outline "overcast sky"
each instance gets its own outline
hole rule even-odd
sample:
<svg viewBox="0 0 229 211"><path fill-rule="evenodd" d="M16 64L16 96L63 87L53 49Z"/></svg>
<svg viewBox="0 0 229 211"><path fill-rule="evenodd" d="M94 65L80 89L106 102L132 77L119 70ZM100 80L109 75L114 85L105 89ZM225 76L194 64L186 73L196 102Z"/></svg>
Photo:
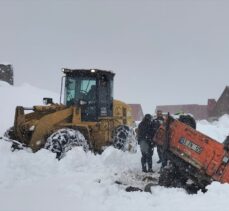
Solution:
<svg viewBox="0 0 229 211"><path fill-rule="evenodd" d="M0 63L11 63L14 67L16 84L29 83L35 86L60 92L61 67L74 68L98 68L115 71L116 75L115 80L115 98L130 103L141 103L145 112L153 112L156 105L193 103L206 104L208 98L218 98L229 81L229 1L216 0L102 0L21 0L0 0Z"/></svg>

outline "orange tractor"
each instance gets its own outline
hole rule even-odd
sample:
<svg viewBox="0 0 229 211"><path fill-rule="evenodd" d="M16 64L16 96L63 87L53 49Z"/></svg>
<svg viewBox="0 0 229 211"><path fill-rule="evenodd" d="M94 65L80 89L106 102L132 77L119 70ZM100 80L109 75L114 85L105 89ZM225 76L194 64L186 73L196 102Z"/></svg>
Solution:
<svg viewBox="0 0 229 211"><path fill-rule="evenodd" d="M163 159L161 172L160 173L159 184L168 187L184 187L192 193L201 189L203 192L207 191L205 187L213 181L218 181L222 183L229 183L229 152L227 143L222 144L189 126L174 118L168 114L165 123L158 128L155 134L154 139L157 146L161 150Z"/></svg>

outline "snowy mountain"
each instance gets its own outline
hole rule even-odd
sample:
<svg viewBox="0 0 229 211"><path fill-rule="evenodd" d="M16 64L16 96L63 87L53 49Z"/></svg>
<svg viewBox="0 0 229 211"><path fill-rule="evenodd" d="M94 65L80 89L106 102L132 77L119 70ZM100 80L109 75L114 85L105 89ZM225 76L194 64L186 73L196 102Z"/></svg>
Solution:
<svg viewBox="0 0 229 211"><path fill-rule="evenodd" d="M142 177L140 161L141 154L139 151L135 154L124 152L117 150L112 147L108 147L101 155L96 155L90 152L85 153L81 148L76 148L70 151L64 159L58 161L53 153L43 149L34 154L26 151L22 151L10 152L10 143L0 140L0 206L0 211L88 211L92 210L105 211L151 210L158 211L165 211L174 210L179 211L208 210L228 210L228 205L229 185L215 182L208 186L208 192L204 194L201 192L195 195L188 195L183 189L175 188L166 188L158 186L152 187L152 193L140 192L125 192L126 185L144 186L146 182L142 181ZM36 88L27 84L18 87L14 87L2 82L0 84L0 97L2 100L0 106L0 114L1 120L0 135L13 124L15 105L21 105L30 107L36 104L42 104L42 97L53 97L54 101L58 102L58 94ZM222 142L228 133L229 123L229 116L223 116L219 121L212 123L205 121L198 122L197 128L202 132ZM155 149L154 159L154 170L157 171L159 166L156 162L158 158Z"/></svg>

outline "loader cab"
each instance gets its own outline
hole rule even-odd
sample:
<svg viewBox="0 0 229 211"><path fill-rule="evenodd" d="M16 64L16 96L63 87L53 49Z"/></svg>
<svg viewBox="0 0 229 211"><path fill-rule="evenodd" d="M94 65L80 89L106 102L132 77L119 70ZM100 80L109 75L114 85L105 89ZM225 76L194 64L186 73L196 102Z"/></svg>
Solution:
<svg viewBox="0 0 229 211"><path fill-rule="evenodd" d="M65 69L62 71L66 74L65 83L65 105L70 106L75 105L81 107L81 117L82 121L98 121L98 117L109 117L113 116L113 83L114 73L107 71L95 69L86 70L78 69Z"/></svg>

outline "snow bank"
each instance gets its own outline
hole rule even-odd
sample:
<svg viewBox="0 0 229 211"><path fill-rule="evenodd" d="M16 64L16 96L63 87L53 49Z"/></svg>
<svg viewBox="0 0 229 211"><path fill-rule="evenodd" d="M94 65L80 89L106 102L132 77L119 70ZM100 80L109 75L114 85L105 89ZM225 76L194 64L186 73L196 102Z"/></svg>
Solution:
<svg viewBox="0 0 229 211"><path fill-rule="evenodd" d="M216 140L222 143L225 139L226 136L229 135L229 115L224 115L218 120L220 121L215 121L211 123L205 120L200 120L202 121L197 122L197 130L198 130L203 133L206 134Z"/></svg>
<svg viewBox="0 0 229 211"><path fill-rule="evenodd" d="M54 154L46 150L41 150L34 154L26 151L21 151L11 152L9 143L0 140L0 211L39 211L43 210L52 211L89 211L93 210L104 211L129 211L150 210L159 211L187 211L200 210L204 211L227 210L228 206L229 184L222 185L216 182L210 185L206 194L200 192L196 195L187 195L183 189L156 187L152 187L152 194L139 192L125 192L124 187L115 183L121 179L134 181L141 172L140 158L141 154L139 151L135 154L125 153L110 147L105 150L103 154L99 155L95 155L90 152L86 153L80 148L76 148L69 152L65 158L60 161L56 160ZM39 89L26 84L18 87L14 87L2 82L0 84L0 96L2 100L0 106L0 114L1 120L0 135L13 124L15 105L22 105L27 107L42 103L42 97L53 97L55 101L58 101L58 94ZM229 120L229 116L225 115L217 122L210 123L206 121L200 121L197 125L198 130L222 142L228 133ZM159 166L155 164L158 158L154 154L154 170L158 170Z"/></svg>
<svg viewBox="0 0 229 211"><path fill-rule="evenodd" d="M102 155L95 155L89 152L85 153L81 148L77 148L69 152L63 161L56 161L54 154L46 150L41 150L35 154L29 153L24 151L10 152L10 143L0 142L0 154L2 155L0 161L0 197L1 199L0 210L34 211L47 210L60 211L65 210L69 211L78 210L118 211L123 210L153 210L157 211L172 210L181 211L185 210L189 211L198 210L226 210L229 192L229 185L222 185L218 183L214 183L209 186L209 191L205 194L200 192L196 195L187 195L183 189L156 187L152 188L152 194L148 193L136 192L129 193L125 192L123 188L115 183L123 174L131 176L130 172L140 173L140 153L135 154L125 153L111 147L107 148Z"/></svg>
<svg viewBox="0 0 229 211"><path fill-rule="evenodd" d="M55 102L59 102L59 94L55 93L45 90L40 89L32 86L28 84L24 84L20 86L12 86L5 82L1 81L0 82L0 97L1 101L0 106L0 136L10 127L13 125L14 119L15 110L16 106L32 107L34 105L41 105L43 104L42 99L43 101L43 97L52 97L54 101Z"/></svg>

